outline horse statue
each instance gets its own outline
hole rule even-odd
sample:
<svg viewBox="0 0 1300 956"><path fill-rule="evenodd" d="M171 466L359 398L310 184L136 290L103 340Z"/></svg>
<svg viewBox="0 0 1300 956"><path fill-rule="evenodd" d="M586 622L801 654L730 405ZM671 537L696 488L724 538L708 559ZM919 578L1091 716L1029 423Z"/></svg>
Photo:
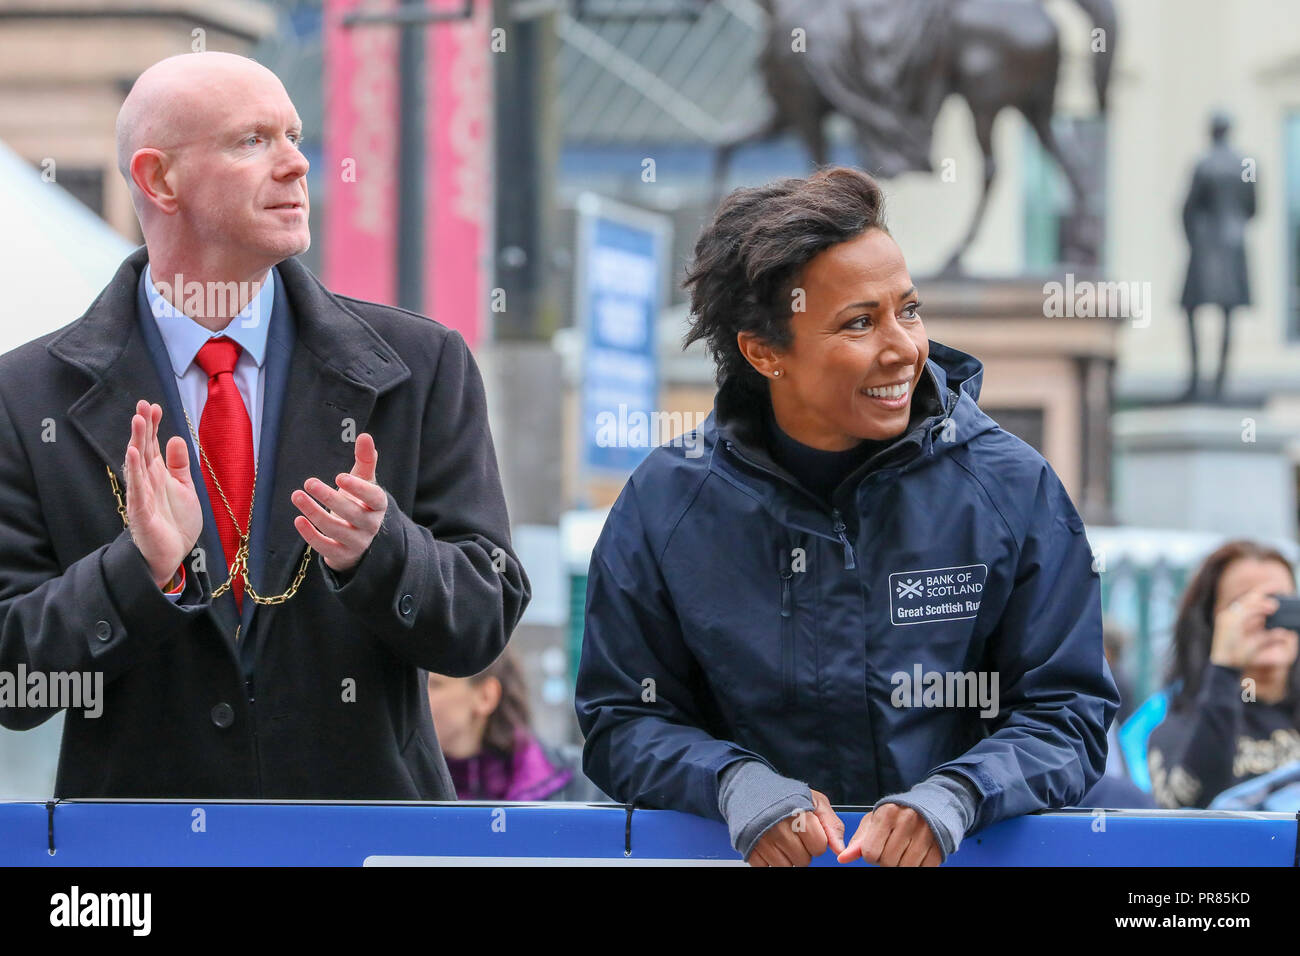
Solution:
<svg viewBox="0 0 1300 956"><path fill-rule="evenodd" d="M1075 158L1064 151L1050 126L1061 55L1056 25L1036 0L757 0L768 14L768 34L759 60L771 104L769 113L724 134L716 149L713 187L716 198L722 195L731 158L736 149L795 130L818 166L828 162L824 120L834 111L853 124L862 168L886 180L906 171L933 171L929 155L933 122L946 96L956 92L969 105L983 159L983 189L968 229L941 271L947 275L961 272L960 258L979 230L996 170L992 139L994 119L1007 106L1020 111L1069 181L1073 204L1069 259L1096 264L1101 226L1087 211L1084 181ZM1112 0L1074 0L1093 22L1093 78L1099 110L1105 113L1116 33L1116 18Z"/></svg>

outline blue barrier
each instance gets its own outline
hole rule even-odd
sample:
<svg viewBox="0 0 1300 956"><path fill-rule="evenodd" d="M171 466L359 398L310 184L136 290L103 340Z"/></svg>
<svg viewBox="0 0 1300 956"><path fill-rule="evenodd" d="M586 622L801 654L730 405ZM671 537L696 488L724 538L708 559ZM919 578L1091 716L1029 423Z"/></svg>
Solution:
<svg viewBox="0 0 1300 956"><path fill-rule="evenodd" d="M618 805L542 803L432 803L69 801L56 803L0 803L0 866L304 865L310 866L581 863L742 865L721 824L682 813L654 810L627 811ZM946 865L1125 866L1295 866L1297 855L1297 814L1287 813L1184 811L1067 810L1009 819L968 837ZM838 811L851 836L864 809ZM815 863L838 866L829 853Z"/></svg>

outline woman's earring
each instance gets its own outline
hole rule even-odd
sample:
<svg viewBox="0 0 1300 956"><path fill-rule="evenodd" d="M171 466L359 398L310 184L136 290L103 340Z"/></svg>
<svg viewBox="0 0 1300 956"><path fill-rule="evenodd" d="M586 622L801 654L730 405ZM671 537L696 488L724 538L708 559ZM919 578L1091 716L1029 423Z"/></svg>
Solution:
<svg viewBox="0 0 1300 956"><path fill-rule="evenodd" d="M773 373L773 377L778 377L782 374L782 370L779 369L775 369Z"/></svg>

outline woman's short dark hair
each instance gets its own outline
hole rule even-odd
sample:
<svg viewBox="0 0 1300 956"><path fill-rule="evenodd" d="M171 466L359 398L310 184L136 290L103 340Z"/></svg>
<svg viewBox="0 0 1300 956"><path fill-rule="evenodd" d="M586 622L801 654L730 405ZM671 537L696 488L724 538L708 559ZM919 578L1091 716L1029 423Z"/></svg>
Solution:
<svg viewBox="0 0 1300 956"><path fill-rule="evenodd" d="M1180 601L1173 630L1170 664L1166 680L1171 684L1182 681L1174 700L1174 709L1181 710L1192 705L1202 684L1205 670L1209 663L1214 628L1215 608L1221 581L1230 564L1242 559L1276 562L1286 569L1294 584L1296 572L1289 560L1277 550L1249 540L1240 539L1227 542L1206 557L1187 585ZM1288 683L1288 693L1295 695L1296 717L1300 723L1300 668L1293 665Z"/></svg>
<svg viewBox="0 0 1300 956"><path fill-rule="evenodd" d="M737 189L728 195L698 239L684 285L691 293L690 326L683 347L703 338L716 364L718 385L733 377L752 388L764 388L765 382L742 355L737 342L738 332L752 332L777 347L789 345L793 290L803 266L826 248L851 239L873 228L885 230L882 189L872 177L854 168L833 166L822 169L807 178L786 178L762 186Z"/></svg>

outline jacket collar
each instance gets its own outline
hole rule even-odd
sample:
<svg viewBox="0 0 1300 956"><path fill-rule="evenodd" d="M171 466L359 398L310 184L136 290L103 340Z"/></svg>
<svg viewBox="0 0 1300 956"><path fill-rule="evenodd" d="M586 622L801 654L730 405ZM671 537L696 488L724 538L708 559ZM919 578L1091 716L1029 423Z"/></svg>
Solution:
<svg viewBox="0 0 1300 956"><path fill-rule="evenodd" d="M264 422L263 435L276 441L274 475L259 476L257 499L262 500L264 480L272 489L266 539L252 547L264 555L264 573L251 575L258 592L275 595L286 589L306 547L292 523L297 511L288 496L313 475L332 485L335 474L350 471L354 462L354 445L339 438L349 418L357 435L366 430L377 398L410 377L410 368L379 334L294 258L277 265L295 327L296 344L289 362L284 405L278 422ZM84 315L46 346L53 356L83 371L95 381L68 409L69 420L124 486L122 474L130 420L140 398L164 404L162 385L140 327L138 300L140 275L148 259L143 246L130 255ZM164 416L159 429L160 448L174 435L188 435L186 425ZM236 610L230 595L213 604L216 612L233 634ZM260 523L255 510L254 535Z"/></svg>
<svg viewBox="0 0 1300 956"><path fill-rule="evenodd" d="M719 441L747 462L782 479L787 483L799 487L793 476L773 459L768 448L765 419L770 412L770 399L766 393L758 393L736 381L728 379L721 385L715 398L714 419ZM868 473L889 464L901 464L920 457L929 445L930 431L956 402L957 398L945 385L943 370L928 360L914 399L907 429L856 469L845 484L854 484Z"/></svg>

